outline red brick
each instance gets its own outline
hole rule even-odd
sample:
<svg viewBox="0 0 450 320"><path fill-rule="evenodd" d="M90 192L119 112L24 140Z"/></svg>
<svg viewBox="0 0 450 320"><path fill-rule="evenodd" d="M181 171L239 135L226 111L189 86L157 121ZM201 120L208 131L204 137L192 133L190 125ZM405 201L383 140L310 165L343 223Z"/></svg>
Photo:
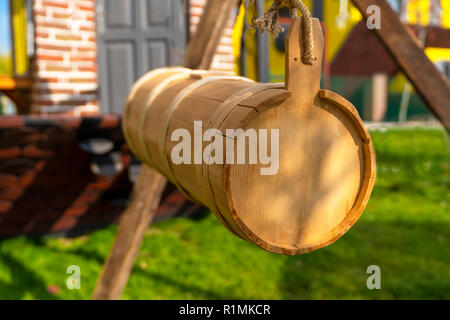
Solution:
<svg viewBox="0 0 450 320"><path fill-rule="evenodd" d="M27 158L37 159L50 157L52 155L52 151L40 148L34 144L30 144L26 146L25 146L22 151L22 155Z"/></svg>
<svg viewBox="0 0 450 320"><path fill-rule="evenodd" d="M68 45L55 45L41 44L37 44L37 46L39 49L43 49L57 51L65 51L63 52L71 51L72 47Z"/></svg>
<svg viewBox="0 0 450 320"><path fill-rule="evenodd" d="M61 8L68 9L69 7L67 2L56 2L50 1L46 0L48 1L43 1L42 7L56 7Z"/></svg>
<svg viewBox="0 0 450 320"><path fill-rule="evenodd" d="M0 191L0 200L13 201L14 201L20 198L24 191L24 188L19 187L17 188L7 188Z"/></svg>
<svg viewBox="0 0 450 320"><path fill-rule="evenodd" d="M52 14L54 18L61 19L67 19L71 17L73 15L70 13L63 13L53 12L53 14Z"/></svg>
<svg viewBox="0 0 450 320"><path fill-rule="evenodd" d="M80 31L82 31L95 32L96 31L95 27L85 26L81 26L80 29Z"/></svg>
<svg viewBox="0 0 450 320"><path fill-rule="evenodd" d="M38 16L47 17L47 11L44 9L34 9L33 14L34 12L34 16Z"/></svg>
<svg viewBox="0 0 450 320"><path fill-rule="evenodd" d="M52 65L48 65L44 67L40 67L39 70L43 70L51 72L72 72L74 69L74 67L72 66Z"/></svg>
<svg viewBox="0 0 450 320"><path fill-rule="evenodd" d="M45 166L47 162L45 161L40 161L36 163L35 170L37 171L41 171Z"/></svg>
<svg viewBox="0 0 450 320"><path fill-rule="evenodd" d="M82 41L82 37L78 35L68 34L56 34L55 37L58 40L75 41Z"/></svg>
<svg viewBox="0 0 450 320"><path fill-rule="evenodd" d="M0 149L0 160L15 158L19 157L20 155L20 148L18 147L11 147L13 148Z"/></svg>
<svg viewBox="0 0 450 320"><path fill-rule="evenodd" d="M0 214L2 214L6 213L11 210L12 206L13 208L13 203L9 201L2 201L4 200L0 201Z"/></svg>
<svg viewBox="0 0 450 320"><path fill-rule="evenodd" d="M0 139L5 139L2 141L7 141L7 143L13 146L22 146L22 145L47 139L46 135L39 132L34 129L28 128L23 128L20 130L9 130L5 131Z"/></svg>
<svg viewBox="0 0 450 320"><path fill-rule="evenodd" d="M38 54L36 57L37 60L42 61L63 61L63 57L60 55L56 55L54 56L50 55Z"/></svg>
<svg viewBox="0 0 450 320"><path fill-rule="evenodd" d="M87 190L105 190L109 188L111 184L111 182L107 181L97 181L97 182L89 184L87 187Z"/></svg>
<svg viewBox="0 0 450 320"><path fill-rule="evenodd" d="M5 188L18 187L20 186L20 182L18 177L14 175L10 174L0 174L0 188Z"/></svg>
<svg viewBox="0 0 450 320"><path fill-rule="evenodd" d="M70 229L76 226L78 222L78 219L75 217L69 216L65 216L61 218L55 223L51 226L50 231L53 232L61 231Z"/></svg>
<svg viewBox="0 0 450 320"><path fill-rule="evenodd" d="M29 171L20 177L20 185L24 187L27 187L31 185L34 181L36 177L36 173L33 171Z"/></svg>
<svg viewBox="0 0 450 320"><path fill-rule="evenodd" d="M70 56L70 61L75 62L91 62L96 63L96 57L79 54L75 54Z"/></svg>
<svg viewBox="0 0 450 320"><path fill-rule="evenodd" d="M81 72L97 72L97 67L93 66L95 67L78 67L78 70Z"/></svg>
<svg viewBox="0 0 450 320"><path fill-rule="evenodd" d="M77 7L82 11L93 12L95 12L95 8L94 6L90 7L92 6L88 6L81 4Z"/></svg>
<svg viewBox="0 0 450 320"><path fill-rule="evenodd" d="M70 30L70 27L66 24L62 23L58 23L42 21L36 21L36 26L39 27L44 27L58 29L66 30Z"/></svg>
<svg viewBox="0 0 450 320"><path fill-rule="evenodd" d="M20 116L6 116L8 117L2 116L4 117L0 117L0 126L2 129L11 128L23 128L25 124L22 117Z"/></svg>
<svg viewBox="0 0 450 320"><path fill-rule="evenodd" d="M77 206L73 206L68 209L64 211L63 216L69 216L78 217L83 215L86 214L89 209L89 206L85 205L84 206L80 205L75 205Z"/></svg>
<svg viewBox="0 0 450 320"><path fill-rule="evenodd" d="M45 38L45 39L49 38L49 33L45 32L36 32L35 35L36 38Z"/></svg>
<svg viewBox="0 0 450 320"><path fill-rule="evenodd" d="M74 203L75 206L75 204L77 205L90 204L95 202L98 201L101 196L102 192L95 190L88 190L90 191L85 191L78 197Z"/></svg>
<svg viewBox="0 0 450 320"><path fill-rule="evenodd" d="M70 78L69 81L71 83L97 83L97 79L96 77L94 78Z"/></svg>

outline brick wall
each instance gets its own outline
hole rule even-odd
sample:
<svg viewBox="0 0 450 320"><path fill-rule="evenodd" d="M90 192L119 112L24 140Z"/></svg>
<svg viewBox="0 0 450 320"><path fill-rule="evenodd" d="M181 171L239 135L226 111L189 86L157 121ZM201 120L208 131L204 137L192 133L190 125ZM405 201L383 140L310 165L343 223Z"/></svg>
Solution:
<svg viewBox="0 0 450 320"><path fill-rule="evenodd" d="M228 25L220 42L217 52L213 61L212 69L217 71L221 71L229 73L235 73L235 60L234 56L232 39L235 17L234 15L229 19ZM191 5L190 10L190 33L193 34L197 29L203 9L206 4L207 0L190 0Z"/></svg>
<svg viewBox="0 0 450 320"><path fill-rule="evenodd" d="M34 0L33 9L35 24L35 51L36 55L33 67L33 80L32 109L33 113L44 114L61 113L75 115L98 114L97 89L97 79L95 17L95 0Z"/></svg>
<svg viewBox="0 0 450 320"><path fill-rule="evenodd" d="M35 58L33 68L32 112L38 114L64 114L80 116L98 113L99 109L97 92L98 86L96 34L95 21L95 0L34 0L33 9L35 24ZM225 72L234 73L235 67L232 40L234 17L230 17L229 23L222 38L211 69ZM195 33L207 0L191 0L190 15L190 32Z"/></svg>

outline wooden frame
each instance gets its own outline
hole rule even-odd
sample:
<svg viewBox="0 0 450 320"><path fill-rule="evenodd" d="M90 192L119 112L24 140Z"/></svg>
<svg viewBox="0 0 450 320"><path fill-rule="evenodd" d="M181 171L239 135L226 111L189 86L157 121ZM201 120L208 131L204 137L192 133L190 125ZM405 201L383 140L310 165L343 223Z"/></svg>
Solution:
<svg viewBox="0 0 450 320"><path fill-rule="evenodd" d="M450 96L450 85L447 79L438 70L425 54L423 49L401 21L397 14L385 0L379 0L376 4L380 7L381 15L381 29L375 29L374 31L382 43L386 48L399 67L404 73L428 106L430 110L442 123L447 130L450 131L450 110L449 106ZM366 9L374 3L370 0L351 0L366 20L371 16Z"/></svg>

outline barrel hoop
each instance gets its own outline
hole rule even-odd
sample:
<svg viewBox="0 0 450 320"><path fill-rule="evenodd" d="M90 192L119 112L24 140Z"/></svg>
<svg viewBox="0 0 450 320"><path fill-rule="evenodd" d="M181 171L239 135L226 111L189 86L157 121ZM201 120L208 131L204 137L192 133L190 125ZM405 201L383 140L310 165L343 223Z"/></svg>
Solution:
<svg viewBox="0 0 450 320"><path fill-rule="evenodd" d="M307 253L331 244L341 237L356 221L360 216L367 204L375 182L376 171L375 154L373 143L367 131L362 122L357 115L357 112L353 105L345 99L330 91L324 90L320 90L319 94L320 98L333 103L337 107L347 115L354 125L360 135L362 143L364 158L364 169L363 180L357 197L353 206L347 214L343 221L331 231L331 237L325 242L319 242L301 246L295 245L288 247L280 247L279 243L267 240L262 238L251 230L241 219L237 214L229 185L230 183L230 166L225 166L225 170L224 189L227 194L228 203L231 210L231 214L236 225L243 230L250 240L262 248L271 252L290 255Z"/></svg>
<svg viewBox="0 0 450 320"><path fill-rule="evenodd" d="M167 143L167 139L169 128L170 121L173 113L182 101L193 91L205 85L214 81L221 80L240 80L249 82L253 82L250 80L242 77L234 76L229 76L226 75L222 76L214 76L203 78L197 81L183 89L175 98L169 106L163 116L162 125L163 129L159 146L160 150L159 151L161 159L161 165L165 168L165 173L168 177L189 200L196 203L198 202L193 198L187 190L185 190L177 180L173 172L173 169L170 163L169 154L166 152L165 147Z"/></svg>
<svg viewBox="0 0 450 320"><path fill-rule="evenodd" d="M241 101L269 89L283 89L285 84L269 84L258 84L250 88L246 88L237 92L221 104L219 108L217 108L210 118L210 120L205 128L205 130L212 128L219 129L228 117L238 106ZM226 222L232 226L234 230L240 234L245 239L249 240L243 232L238 228L233 227L234 223L231 224L225 216L221 213L219 208L218 208L216 199L210 179L210 166L204 163L201 167L201 172L198 172L197 176L201 176L203 189L203 192L208 195L217 212Z"/></svg>
<svg viewBox="0 0 450 320"><path fill-rule="evenodd" d="M156 98L166 89L168 85L176 81L185 79L190 77L190 70L186 70L175 74L165 79L153 88L140 111L140 115L139 119L138 130L139 134L137 144L139 148L137 154L141 156L146 163L152 163L149 155L149 151L146 145L144 136L145 130L145 126L148 112Z"/></svg>
<svg viewBox="0 0 450 320"><path fill-rule="evenodd" d="M141 87L144 83L161 74L171 72L183 72L189 69L178 67L173 67L171 68L161 68L153 70L149 72L144 75L135 83L131 89L124 107L121 124L123 133L126 141L132 151L136 154L136 149L134 144L132 140L130 139L130 135L128 127L129 105L130 105L137 92Z"/></svg>

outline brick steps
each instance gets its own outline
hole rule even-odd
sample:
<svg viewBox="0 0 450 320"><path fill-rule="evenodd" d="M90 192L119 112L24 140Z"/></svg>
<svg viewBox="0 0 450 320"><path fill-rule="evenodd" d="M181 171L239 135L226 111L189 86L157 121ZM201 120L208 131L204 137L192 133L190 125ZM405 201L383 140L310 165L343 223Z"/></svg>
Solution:
<svg viewBox="0 0 450 320"><path fill-rule="evenodd" d="M94 117L81 118L57 116L41 118L35 116L23 117L0 117L0 238L21 235L30 235L37 236L46 234L63 233L76 234L83 230L91 230L117 221L127 202L132 185L128 177L128 170L132 158L121 133L119 116L107 115ZM91 170L92 156L79 148L79 141L89 138L99 138L111 140L115 147L110 151L118 153L123 169L115 174L107 176L97 176ZM164 199L157 213L157 219L167 218L180 213L188 214L200 209L189 202L171 185L165 192Z"/></svg>

